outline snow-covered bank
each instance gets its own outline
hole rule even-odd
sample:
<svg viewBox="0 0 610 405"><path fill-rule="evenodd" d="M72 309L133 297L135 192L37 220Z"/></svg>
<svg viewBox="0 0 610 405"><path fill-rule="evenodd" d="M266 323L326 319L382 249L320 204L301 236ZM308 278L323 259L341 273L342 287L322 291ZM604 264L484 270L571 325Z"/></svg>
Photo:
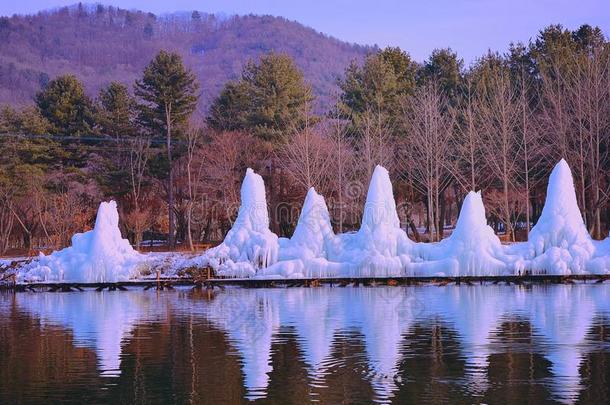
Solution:
<svg viewBox="0 0 610 405"><path fill-rule="evenodd" d="M72 238L72 245L62 250L54 252L48 257L41 253L38 258L22 268L17 278L21 281L49 281L72 282L113 282L131 279L139 275L138 267L144 258L132 248L128 240L122 238L118 225L119 218L115 201L101 203L98 210L94 229L88 232L75 234Z"/></svg>
<svg viewBox="0 0 610 405"><path fill-rule="evenodd" d="M337 234L333 232L325 199L312 188L307 193L295 231L291 238L279 238L270 230L264 182L261 176L248 168L241 189L241 205L235 222L222 244L193 258L178 253L161 258L158 254L142 255L133 250L127 240L121 238L115 202L101 203L93 231L73 235L72 246L47 256L42 255L20 269L18 280L25 281L111 282L141 277L140 269L157 269L166 275L175 275L180 269L210 267L220 276L273 279L283 278L441 276L486 276L520 274L610 274L610 239L595 241L589 236L577 204L571 171L566 162L561 160L550 175L545 205L538 221L530 232L530 239L526 242L503 245L487 223L481 193L471 192L464 199L455 230L447 239L437 243L416 243L409 239L400 224L388 171L379 165L374 171L369 187L360 229L356 232Z"/></svg>

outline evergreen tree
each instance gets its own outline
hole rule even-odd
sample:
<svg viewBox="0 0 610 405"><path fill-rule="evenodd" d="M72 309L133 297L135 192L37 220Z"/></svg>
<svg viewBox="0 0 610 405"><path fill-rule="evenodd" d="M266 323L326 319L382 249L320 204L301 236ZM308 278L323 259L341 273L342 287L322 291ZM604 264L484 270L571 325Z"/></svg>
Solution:
<svg viewBox="0 0 610 405"><path fill-rule="evenodd" d="M135 94L140 100L140 117L143 124L153 132L160 131L165 132L168 164L168 201L169 223L169 245L172 249L175 245L174 234L174 199L172 163L172 138L175 134L175 130L185 123L196 108L199 97L198 90L199 86L193 73L184 66L182 59L179 54L160 51L145 69L141 80L135 82Z"/></svg>
<svg viewBox="0 0 610 405"><path fill-rule="evenodd" d="M444 49L435 49L429 58L424 64L418 74L420 83L426 83L430 81L435 81L440 87L443 92L448 96L450 101L454 101L458 93L462 80L463 60L457 57L459 56L449 48Z"/></svg>
<svg viewBox="0 0 610 405"><path fill-rule="evenodd" d="M251 60L245 67L239 81L228 83L217 99L213 102L208 119L208 124L213 128L219 130L242 130L249 131L263 139L274 142L280 142L288 130L299 130L303 128L310 113L311 102L313 98L310 86L305 83L302 72L296 67L293 61L288 55L271 53L262 57L257 65Z"/></svg>
<svg viewBox="0 0 610 405"><path fill-rule="evenodd" d="M87 134L91 132L94 122L92 110L92 104L90 100L86 95L82 83L73 75L64 75L50 81L44 90L37 94L35 100L38 108L42 116L46 118L52 125L51 130L58 134L74 136Z"/></svg>
<svg viewBox="0 0 610 405"><path fill-rule="evenodd" d="M136 105L126 86L117 82L113 82L107 87L100 90L98 101L98 106L96 120L103 134L118 138L128 136L134 136L136 131L134 126L135 110Z"/></svg>
<svg viewBox="0 0 610 405"><path fill-rule="evenodd" d="M415 82L417 67L408 54L398 48L389 47L383 50L367 57L361 68L354 62L346 69L345 78L338 83L342 91L339 109L345 116L350 116L354 119L367 111L381 112L390 116L397 112L399 107L399 100L403 97L412 93L415 88Z"/></svg>

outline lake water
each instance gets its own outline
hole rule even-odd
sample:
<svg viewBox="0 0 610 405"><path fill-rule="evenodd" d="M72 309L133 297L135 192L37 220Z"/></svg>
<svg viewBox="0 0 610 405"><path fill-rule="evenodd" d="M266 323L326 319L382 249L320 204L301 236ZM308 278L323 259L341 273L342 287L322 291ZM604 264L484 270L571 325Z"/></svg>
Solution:
<svg viewBox="0 0 610 405"><path fill-rule="evenodd" d="M60 401L79 403L245 403L249 401L280 404L316 402L325 404L450 402L455 403L610 403L610 285L582 285L398 287L251 289L150 291L49 293L0 293L0 403L52 403Z"/></svg>

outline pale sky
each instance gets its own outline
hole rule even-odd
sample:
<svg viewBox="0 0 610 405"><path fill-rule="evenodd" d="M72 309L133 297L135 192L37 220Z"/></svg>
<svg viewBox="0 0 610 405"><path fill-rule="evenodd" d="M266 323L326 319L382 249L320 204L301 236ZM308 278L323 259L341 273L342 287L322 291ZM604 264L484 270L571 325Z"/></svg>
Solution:
<svg viewBox="0 0 610 405"><path fill-rule="evenodd" d="M298 21L317 30L345 41L382 46L399 46L410 53L416 60L423 61L434 48L451 47L468 63L488 50L506 51L511 41L527 41L535 36L540 28L553 23L560 23L573 30L583 23L600 26L606 35L610 35L610 0L430 0L424 1L402 0L310 0L306 1L268 0L105 0L102 4L153 12L159 14L172 12L197 10L210 13L241 14L270 14ZM76 0L0 0L0 15L32 13L44 9L75 4Z"/></svg>

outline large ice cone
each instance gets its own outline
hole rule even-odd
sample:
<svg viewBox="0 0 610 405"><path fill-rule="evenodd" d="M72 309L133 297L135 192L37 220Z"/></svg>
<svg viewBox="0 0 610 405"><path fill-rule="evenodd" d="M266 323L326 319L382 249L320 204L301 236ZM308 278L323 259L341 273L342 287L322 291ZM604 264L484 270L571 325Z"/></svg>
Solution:
<svg viewBox="0 0 610 405"><path fill-rule="evenodd" d="M420 258L425 261L417 265L419 272L425 274L466 275L470 276L481 275L500 275L506 270L507 264L511 259L505 254L499 238L495 234L492 228L487 225L484 207L480 192L471 191L467 194L462 205L454 231L449 237L438 243L426 243L418 244L416 249Z"/></svg>
<svg viewBox="0 0 610 405"><path fill-rule="evenodd" d="M119 219L116 202L101 202L98 211L94 229L88 232L75 234L72 238L72 246L46 256L41 253L38 259L23 269L20 278L26 280L84 282L113 282L127 280L138 275L137 268L143 257L133 249L128 240L122 238L118 225Z"/></svg>
<svg viewBox="0 0 610 405"><path fill-rule="evenodd" d="M221 275L228 276L254 276L259 269L264 268L276 262L278 258L278 237L270 231L264 182L261 176L255 173L252 169L248 168L241 189L241 204L236 221L231 229L227 234L222 244L215 248L209 250L200 258L196 259L196 264L203 266L210 265Z"/></svg>
<svg viewBox="0 0 610 405"><path fill-rule="evenodd" d="M408 238L405 232L401 229L388 171L381 166L377 166L372 176L367 195L361 227L357 234L343 234L338 238L329 255L332 261L343 263L349 268L347 272L354 276L393 276L404 275L408 264L410 262L409 253L413 244Z"/></svg>
<svg viewBox="0 0 610 405"><path fill-rule="evenodd" d="M525 260L517 262L517 271L529 270L534 273L571 274L577 274L585 272L587 262L592 256L595 249L591 238L585 226L577 203L572 174L566 161L562 159L555 167L550 175L545 203L540 218L529 234L529 242L523 245L516 245L513 249Z"/></svg>
<svg viewBox="0 0 610 405"><path fill-rule="evenodd" d="M290 239L289 248L298 249L303 253L291 252L293 256L297 256L301 257L305 254L314 257L322 257L326 255L327 245L328 241L334 236L327 207L324 198L316 192L312 186L307 193L293 236Z"/></svg>

